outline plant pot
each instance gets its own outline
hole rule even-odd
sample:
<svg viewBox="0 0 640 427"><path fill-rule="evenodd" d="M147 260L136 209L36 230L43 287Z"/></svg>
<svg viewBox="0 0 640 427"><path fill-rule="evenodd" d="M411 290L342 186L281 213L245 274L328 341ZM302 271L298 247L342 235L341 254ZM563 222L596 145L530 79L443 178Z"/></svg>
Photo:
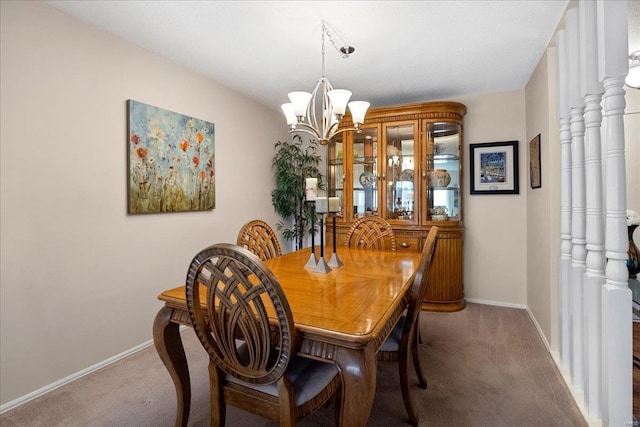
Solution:
<svg viewBox="0 0 640 427"><path fill-rule="evenodd" d="M428 172L427 177L428 186L433 187L447 187L451 181L451 177L447 170L443 169L435 169Z"/></svg>

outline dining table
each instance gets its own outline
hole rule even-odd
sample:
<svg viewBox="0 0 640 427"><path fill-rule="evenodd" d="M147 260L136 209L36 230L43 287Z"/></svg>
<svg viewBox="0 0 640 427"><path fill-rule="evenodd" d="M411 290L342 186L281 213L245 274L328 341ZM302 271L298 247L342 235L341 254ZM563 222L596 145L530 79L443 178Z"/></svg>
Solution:
<svg viewBox="0 0 640 427"><path fill-rule="evenodd" d="M357 427L366 425L372 408L376 390L377 352L406 308L413 275L419 265L420 253L409 251L383 251L338 247L336 253L344 265L325 273L314 272L314 268L304 268L311 255L311 248L305 248L263 261L278 280L290 305L295 325L295 350L299 355L336 364L341 374L342 388L339 420L341 426ZM191 396L189 370L181 337L180 325L191 326L186 304L185 285L163 291L158 297L164 304L155 317L153 328L154 344L175 385L177 400L176 426L186 426L190 412Z"/></svg>

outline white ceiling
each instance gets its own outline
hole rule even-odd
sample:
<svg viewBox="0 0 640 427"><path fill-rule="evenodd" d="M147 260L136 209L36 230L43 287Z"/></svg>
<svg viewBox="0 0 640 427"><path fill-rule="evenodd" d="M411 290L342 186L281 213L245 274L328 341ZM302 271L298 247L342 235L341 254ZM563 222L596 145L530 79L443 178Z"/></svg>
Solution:
<svg viewBox="0 0 640 427"><path fill-rule="evenodd" d="M286 93L296 90L311 91L321 75L321 22L325 21L331 32L356 49L350 59L342 59L330 42L326 41L326 74L335 88L347 88L353 92L352 100L368 100L374 106L452 98L466 95L523 89L543 54L567 5L569 0L427 1L129 1L65 1L49 0L45 2L128 41L228 86L274 109L288 101ZM640 49L639 2L631 0L635 35L635 50Z"/></svg>

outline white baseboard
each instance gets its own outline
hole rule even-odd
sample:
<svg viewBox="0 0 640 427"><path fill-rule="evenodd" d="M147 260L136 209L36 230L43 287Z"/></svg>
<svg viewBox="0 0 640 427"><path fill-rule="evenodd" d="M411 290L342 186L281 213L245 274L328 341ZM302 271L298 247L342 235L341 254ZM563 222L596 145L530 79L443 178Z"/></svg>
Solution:
<svg viewBox="0 0 640 427"><path fill-rule="evenodd" d="M468 302L481 304L499 306L513 308L524 309L528 309L527 305L521 304L515 304L489 300L484 300L468 298L465 297L465 301Z"/></svg>
<svg viewBox="0 0 640 427"><path fill-rule="evenodd" d="M89 367L41 388L0 406L0 414L8 411L39 397L60 387L70 383L82 377L99 370L118 361L136 353L152 345L154 341L150 340L116 355ZM180 324L179 330L182 332L189 327Z"/></svg>
<svg viewBox="0 0 640 427"><path fill-rule="evenodd" d="M584 405L584 395L583 391L576 390L572 385L570 373L563 369L559 353L557 352L551 352L554 361L566 385L589 427L602 427L602 420L591 417Z"/></svg>
<svg viewBox="0 0 640 427"><path fill-rule="evenodd" d="M521 304L516 304L485 300L474 299L464 298L468 302L490 305L506 307L513 308L522 309L526 310L544 344L547 350L547 351L551 353L551 349L550 345L539 324L537 320L527 305Z"/></svg>
<svg viewBox="0 0 640 427"><path fill-rule="evenodd" d="M529 315L529 316L537 330L539 335L543 342L547 350L547 352L552 353L550 344L542 329L537 320L531 311L529 307L527 307L526 310ZM553 353L552 356L553 358Z"/></svg>
<svg viewBox="0 0 640 427"><path fill-rule="evenodd" d="M150 340L105 360L50 384L0 406L0 414L8 411L28 402L67 384L116 362L148 347L152 345L154 341Z"/></svg>
<svg viewBox="0 0 640 427"><path fill-rule="evenodd" d="M602 427L602 420L593 418L589 415L584 405L584 393L573 388L571 381L570 374L563 369L560 358L560 354L556 351L552 351L549 343L536 319L530 309L527 306L527 311L539 334L561 375L563 380L580 410L589 427Z"/></svg>

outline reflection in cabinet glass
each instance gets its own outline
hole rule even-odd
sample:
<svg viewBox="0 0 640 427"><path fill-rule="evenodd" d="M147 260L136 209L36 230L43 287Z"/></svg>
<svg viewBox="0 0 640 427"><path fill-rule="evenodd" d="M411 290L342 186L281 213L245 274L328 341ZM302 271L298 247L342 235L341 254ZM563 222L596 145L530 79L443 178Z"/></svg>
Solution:
<svg viewBox="0 0 640 427"><path fill-rule="evenodd" d="M378 129L374 127L372 128L364 128L362 132L353 134L352 155L352 182L353 190L352 199L353 213L352 218L358 218L367 215L378 215L378 159L377 155L378 139Z"/></svg>
<svg viewBox="0 0 640 427"><path fill-rule="evenodd" d="M338 212L336 216L343 217L345 203L344 184L345 175L344 168L344 136L341 134L333 138L328 157L328 168L327 189L328 197L338 197L340 204L340 212Z"/></svg>
<svg viewBox="0 0 640 427"><path fill-rule="evenodd" d="M428 215L431 220L451 220L459 218L461 210L460 205L460 145L461 125L456 123L436 122L436 123L425 123L426 135L427 162L426 160Z"/></svg>
<svg viewBox="0 0 640 427"><path fill-rule="evenodd" d="M413 123L399 125L385 126L385 135L386 147L384 151L386 155L386 172L384 176L386 196L386 210L385 219L391 220L414 221L416 188L414 177L416 153L415 145L417 125Z"/></svg>
<svg viewBox="0 0 640 427"><path fill-rule="evenodd" d="M462 253L464 227L462 199L463 173L461 166L463 137L462 120L466 112L465 105L453 102L431 102L369 109L361 132L344 134L330 142L328 153L328 194L340 198L342 211L336 220L336 244L343 244L350 225L358 218L369 215L377 215L387 220L392 226L396 237L398 250L420 251L431 225L439 226L439 235L431 269L430 285L422 309L438 311L454 311L464 308ZM330 244L333 238L333 224L329 224L327 236ZM348 113L343 122L344 127L351 125Z"/></svg>

